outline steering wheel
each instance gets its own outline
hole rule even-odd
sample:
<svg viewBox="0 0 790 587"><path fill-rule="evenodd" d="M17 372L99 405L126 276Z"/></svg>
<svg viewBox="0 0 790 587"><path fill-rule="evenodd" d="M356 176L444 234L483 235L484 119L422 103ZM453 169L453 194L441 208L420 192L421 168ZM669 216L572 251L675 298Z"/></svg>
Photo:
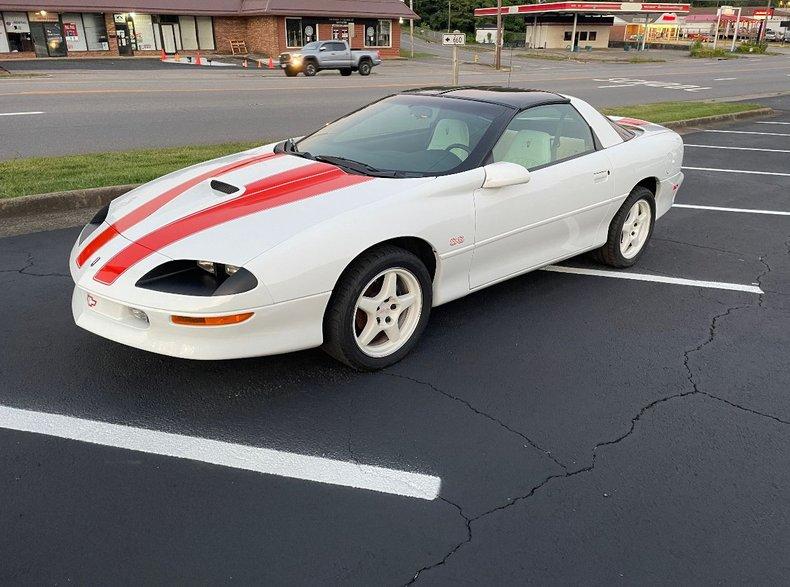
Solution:
<svg viewBox="0 0 790 587"><path fill-rule="evenodd" d="M471 151L470 147L466 145L459 143L454 143L444 148L445 151L451 152L456 148L460 149L465 152L465 157L458 157L463 161L470 155ZM458 156L457 154L453 153L454 155Z"/></svg>

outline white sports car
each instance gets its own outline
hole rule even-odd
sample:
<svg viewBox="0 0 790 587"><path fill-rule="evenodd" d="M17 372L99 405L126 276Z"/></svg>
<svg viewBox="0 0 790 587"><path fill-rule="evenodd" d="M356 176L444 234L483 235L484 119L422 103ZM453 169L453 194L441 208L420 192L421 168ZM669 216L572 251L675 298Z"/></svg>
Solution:
<svg viewBox="0 0 790 587"><path fill-rule="evenodd" d="M292 139L189 167L139 187L110 203L85 227L71 253L70 266L75 285L72 306L77 325L108 339L158 353L193 359L225 359L274 354L320 346L341 361L359 370L379 369L400 360L412 349L427 323L431 308L517 275L591 250L607 266L628 267L640 259L656 220L669 210L682 180L683 141L673 130L639 120L606 118L583 100L548 92L493 88L436 88L410 91L384 98L299 139Z"/></svg>

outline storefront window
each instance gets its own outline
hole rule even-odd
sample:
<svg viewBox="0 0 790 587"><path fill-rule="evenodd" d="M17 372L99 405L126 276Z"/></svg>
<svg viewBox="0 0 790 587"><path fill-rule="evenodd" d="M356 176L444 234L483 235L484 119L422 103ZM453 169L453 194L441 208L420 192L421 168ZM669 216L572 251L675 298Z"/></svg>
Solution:
<svg viewBox="0 0 790 587"><path fill-rule="evenodd" d="M364 25L365 27L365 41L364 43L366 47L391 47L391 20L378 20L376 21L366 21Z"/></svg>
<svg viewBox="0 0 790 587"><path fill-rule="evenodd" d="M198 50L198 40L194 16L179 16L179 22L182 45L184 50Z"/></svg>
<svg viewBox="0 0 790 587"><path fill-rule="evenodd" d="M26 13L22 12L2 12L3 26L0 30L1 36L3 27L5 30L5 41L8 46L7 52L32 52L34 48ZM1 44L0 51L4 48L6 44Z"/></svg>
<svg viewBox="0 0 790 587"><path fill-rule="evenodd" d="M84 28L80 13L64 13L62 16L63 35L66 41L68 51L87 51L87 45Z"/></svg>
<svg viewBox="0 0 790 587"><path fill-rule="evenodd" d="M196 17L197 35L200 49L207 50L214 50L215 47L212 18L207 16Z"/></svg>
<svg viewBox="0 0 790 587"><path fill-rule="evenodd" d="M318 40L318 25L317 21L310 20L299 18L286 18L286 46L290 48L296 48L301 47L310 42Z"/></svg>
<svg viewBox="0 0 790 587"><path fill-rule="evenodd" d="M82 13L82 19L85 33L87 48L90 51L104 51L109 50L109 47L105 22L103 14L95 13Z"/></svg>

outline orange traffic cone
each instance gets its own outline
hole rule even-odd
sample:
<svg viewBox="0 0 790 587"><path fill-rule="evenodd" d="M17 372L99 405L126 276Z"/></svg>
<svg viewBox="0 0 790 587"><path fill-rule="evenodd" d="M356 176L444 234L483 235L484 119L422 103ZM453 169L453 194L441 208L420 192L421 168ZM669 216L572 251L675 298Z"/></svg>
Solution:
<svg viewBox="0 0 790 587"><path fill-rule="evenodd" d="M164 50L161 51L160 61L165 61L167 57L166 58L166 54Z"/></svg>
<svg viewBox="0 0 790 587"><path fill-rule="evenodd" d="M270 69L274 69L274 63L272 58L270 55L268 63L268 68Z"/></svg>
<svg viewBox="0 0 790 587"><path fill-rule="evenodd" d="M202 65L201 55L199 51L198 51L196 55L195 62L196 65Z"/></svg>
<svg viewBox="0 0 790 587"><path fill-rule="evenodd" d="M246 58L245 58L242 63L242 67L244 68L248 68L248 62Z"/></svg>
<svg viewBox="0 0 790 587"><path fill-rule="evenodd" d="M178 53L176 52L174 56L174 60L177 62L180 61L180 57Z"/></svg>

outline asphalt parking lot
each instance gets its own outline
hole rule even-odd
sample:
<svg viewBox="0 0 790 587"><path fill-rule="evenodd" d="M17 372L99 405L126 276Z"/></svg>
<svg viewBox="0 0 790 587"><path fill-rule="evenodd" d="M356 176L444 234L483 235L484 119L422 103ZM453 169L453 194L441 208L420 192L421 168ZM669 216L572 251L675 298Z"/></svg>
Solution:
<svg viewBox="0 0 790 587"><path fill-rule="evenodd" d="M4 316L0 332L0 582L13 583L267 582L280 584L681 583L785 583L790 573L790 364L790 97L768 100L777 116L686 133L685 180L674 209L658 223L646 256L630 271L589 275L600 268L584 257L564 262L565 272L537 271L436 309L417 351L396 366L376 374L351 373L317 350L249 360L198 363L157 356L106 341L76 328L71 321L67 256L79 227L0 239L0 279ZM348 463L376 466L374 490L364 489ZM256 471L256 459L274 461L279 474Z"/></svg>

